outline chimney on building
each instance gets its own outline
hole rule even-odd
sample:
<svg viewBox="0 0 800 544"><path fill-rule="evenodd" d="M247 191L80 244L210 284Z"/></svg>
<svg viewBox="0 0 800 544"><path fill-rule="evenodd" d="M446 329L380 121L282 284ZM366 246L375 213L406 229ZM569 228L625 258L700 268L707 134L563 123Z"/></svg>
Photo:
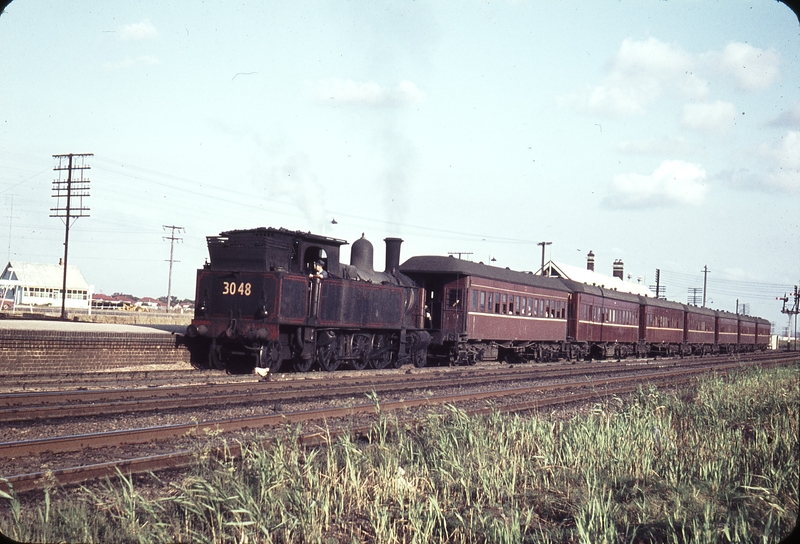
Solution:
<svg viewBox="0 0 800 544"><path fill-rule="evenodd" d="M592 271L594 271L594 253L590 250L587 256L587 270Z"/></svg>
<svg viewBox="0 0 800 544"><path fill-rule="evenodd" d="M624 279L624 269L623 260L618 259L613 262L613 276L618 278L622 280Z"/></svg>

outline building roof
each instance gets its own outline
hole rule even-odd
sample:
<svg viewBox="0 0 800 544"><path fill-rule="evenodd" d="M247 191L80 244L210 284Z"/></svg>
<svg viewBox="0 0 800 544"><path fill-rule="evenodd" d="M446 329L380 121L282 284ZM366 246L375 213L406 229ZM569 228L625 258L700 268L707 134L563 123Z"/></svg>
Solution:
<svg viewBox="0 0 800 544"><path fill-rule="evenodd" d="M4 283L32 287L56 288L61 289L63 285L63 277L64 271L63 266L56 264L30 263L18 261L9 261L0 277ZM88 284L79 269L73 265L68 265L66 289L88 291Z"/></svg>
<svg viewBox="0 0 800 544"><path fill-rule="evenodd" d="M642 284L625 281L620 278L599 273L580 267L563 263L551 261L545 264L544 269L547 275L568 279L581 283L602 287L607 289L625 293L629 293L652 298L653 294L648 287ZM542 269L536 271L536 275L540 274Z"/></svg>

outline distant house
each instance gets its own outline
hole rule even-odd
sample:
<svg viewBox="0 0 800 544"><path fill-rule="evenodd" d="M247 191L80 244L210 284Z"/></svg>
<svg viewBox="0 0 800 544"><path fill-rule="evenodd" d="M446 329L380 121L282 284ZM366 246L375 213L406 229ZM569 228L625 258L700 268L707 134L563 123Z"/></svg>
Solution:
<svg viewBox="0 0 800 544"><path fill-rule="evenodd" d="M167 305L158 300L151 297L146 297L139 299L135 305L150 309L157 309L162 308Z"/></svg>
<svg viewBox="0 0 800 544"><path fill-rule="evenodd" d="M64 266L57 264L29 263L17 261L10 261L5 268L0 276L0 306L4 307L15 306L55 306L60 307L62 303L62 291L64 280ZM67 266L65 308L89 308L89 286L77 266Z"/></svg>
<svg viewBox="0 0 800 544"><path fill-rule="evenodd" d="M111 296L99 293L93 294L91 302L92 308L109 309L116 309L124 307L125 304L124 301L118 300Z"/></svg>

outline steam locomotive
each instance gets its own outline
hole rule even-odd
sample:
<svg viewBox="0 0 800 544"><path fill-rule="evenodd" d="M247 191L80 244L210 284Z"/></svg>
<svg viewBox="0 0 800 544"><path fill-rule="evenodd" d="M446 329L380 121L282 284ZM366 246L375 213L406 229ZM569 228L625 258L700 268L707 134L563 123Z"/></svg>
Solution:
<svg viewBox="0 0 800 544"><path fill-rule="evenodd" d="M247 230L234 230L207 237L210 260L197 273L195 316L185 335L194 364L247 373L256 368L276 372L287 364L304 373L314 367L330 371L345 365L353 369L399 367L407 362L421 368L430 362L468 365L484 360L516 362L641 357L651 355L701 355L766 349L770 332L770 322L760 318L697 307L581 283L563 278L536 275L448 257L415 255L400 266L401 238L386 238L386 263L384 272L373 271L373 245L363 237L352 244L350 265L339 263L343 240L279 228L259 228Z"/></svg>
<svg viewBox="0 0 800 544"><path fill-rule="evenodd" d="M363 237L352 244L350 265L340 263L340 248L347 241L280 228L258 228L249 230L234 230L207 237L210 260L197 272L195 317L187 330L188 344L193 362L231 371L251 371L255 367L276 372L286 363L291 363L295 370L303 372L314 366L331 371L343 364L355 369L397 367L407 363L425 366L430 334L422 328L421 290L399 270L401 238L386 238L386 267L384 272L373 271L373 245ZM315 273L314 263L321 263L322 273Z"/></svg>

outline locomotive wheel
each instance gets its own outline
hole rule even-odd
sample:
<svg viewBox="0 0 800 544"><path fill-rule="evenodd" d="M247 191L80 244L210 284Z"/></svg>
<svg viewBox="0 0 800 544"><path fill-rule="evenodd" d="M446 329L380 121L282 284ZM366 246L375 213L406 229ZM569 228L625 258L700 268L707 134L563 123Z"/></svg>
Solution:
<svg viewBox="0 0 800 544"><path fill-rule="evenodd" d="M388 335L375 335L373 343L373 351L377 352L385 349L386 350L376 356L369 358L369 364L371 368L378 369L384 369L392 362L394 354L391 349L387 349L390 344Z"/></svg>
<svg viewBox="0 0 800 544"><path fill-rule="evenodd" d="M296 359L293 363L293 368L298 372L308 372L311 368L314 362L313 357L308 359Z"/></svg>
<svg viewBox="0 0 800 544"><path fill-rule="evenodd" d="M426 366L427 362L427 349L419 349L417 350L412 350L411 355L412 361L415 367L422 368Z"/></svg>
<svg viewBox="0 0 800 544"><path fill-rule="evenodd" d="M407 357L405 360L400 358L397 353L393 353L393 355L391 363L391 368L393 368L397 369L401 368L407 359Z"/></svg>
<svg viewBox="0 0 800 544"><path fill-rule="evenodd" d="M209 351L209 367L214 368L220 370L225 370L226 366L222 360L221 346L217 344L216 340L212 340L212 342Z"/></svg>
<svg viewBox="0 0 800 544"><path fill-rule="evenodd" d="M318 346L316 350L316 361L322 370L333 372L340 366L340 360L336 357L335 348L335 343L331 343L326 345Z"/></svg>
<svg viewBox="0 0 800 544"><path fill-rule="evenodd" d="M368 357L372 347L372 339L370 335L364 334L354 334L351 339L351 348L350 352L352 357L351 362L352 367L356 370L362 370L368 365Z"/></svg>
<svg viewBox="0 0 800 544"><path fill-rule="evenodd" d="M298 372L308 372L311 368L315 362L315 358L302 359L298 357L294 359L293 364L294 369Z"/></svg>
<svg viewBox="0 0 800 544"><path fill-rule="evenodd" d="M264 345L261 345L258 352L257 366L261 368L268 368L272 373L279 372L281 365L281 348L279 343L275 341L271 341Z"/></svg>

